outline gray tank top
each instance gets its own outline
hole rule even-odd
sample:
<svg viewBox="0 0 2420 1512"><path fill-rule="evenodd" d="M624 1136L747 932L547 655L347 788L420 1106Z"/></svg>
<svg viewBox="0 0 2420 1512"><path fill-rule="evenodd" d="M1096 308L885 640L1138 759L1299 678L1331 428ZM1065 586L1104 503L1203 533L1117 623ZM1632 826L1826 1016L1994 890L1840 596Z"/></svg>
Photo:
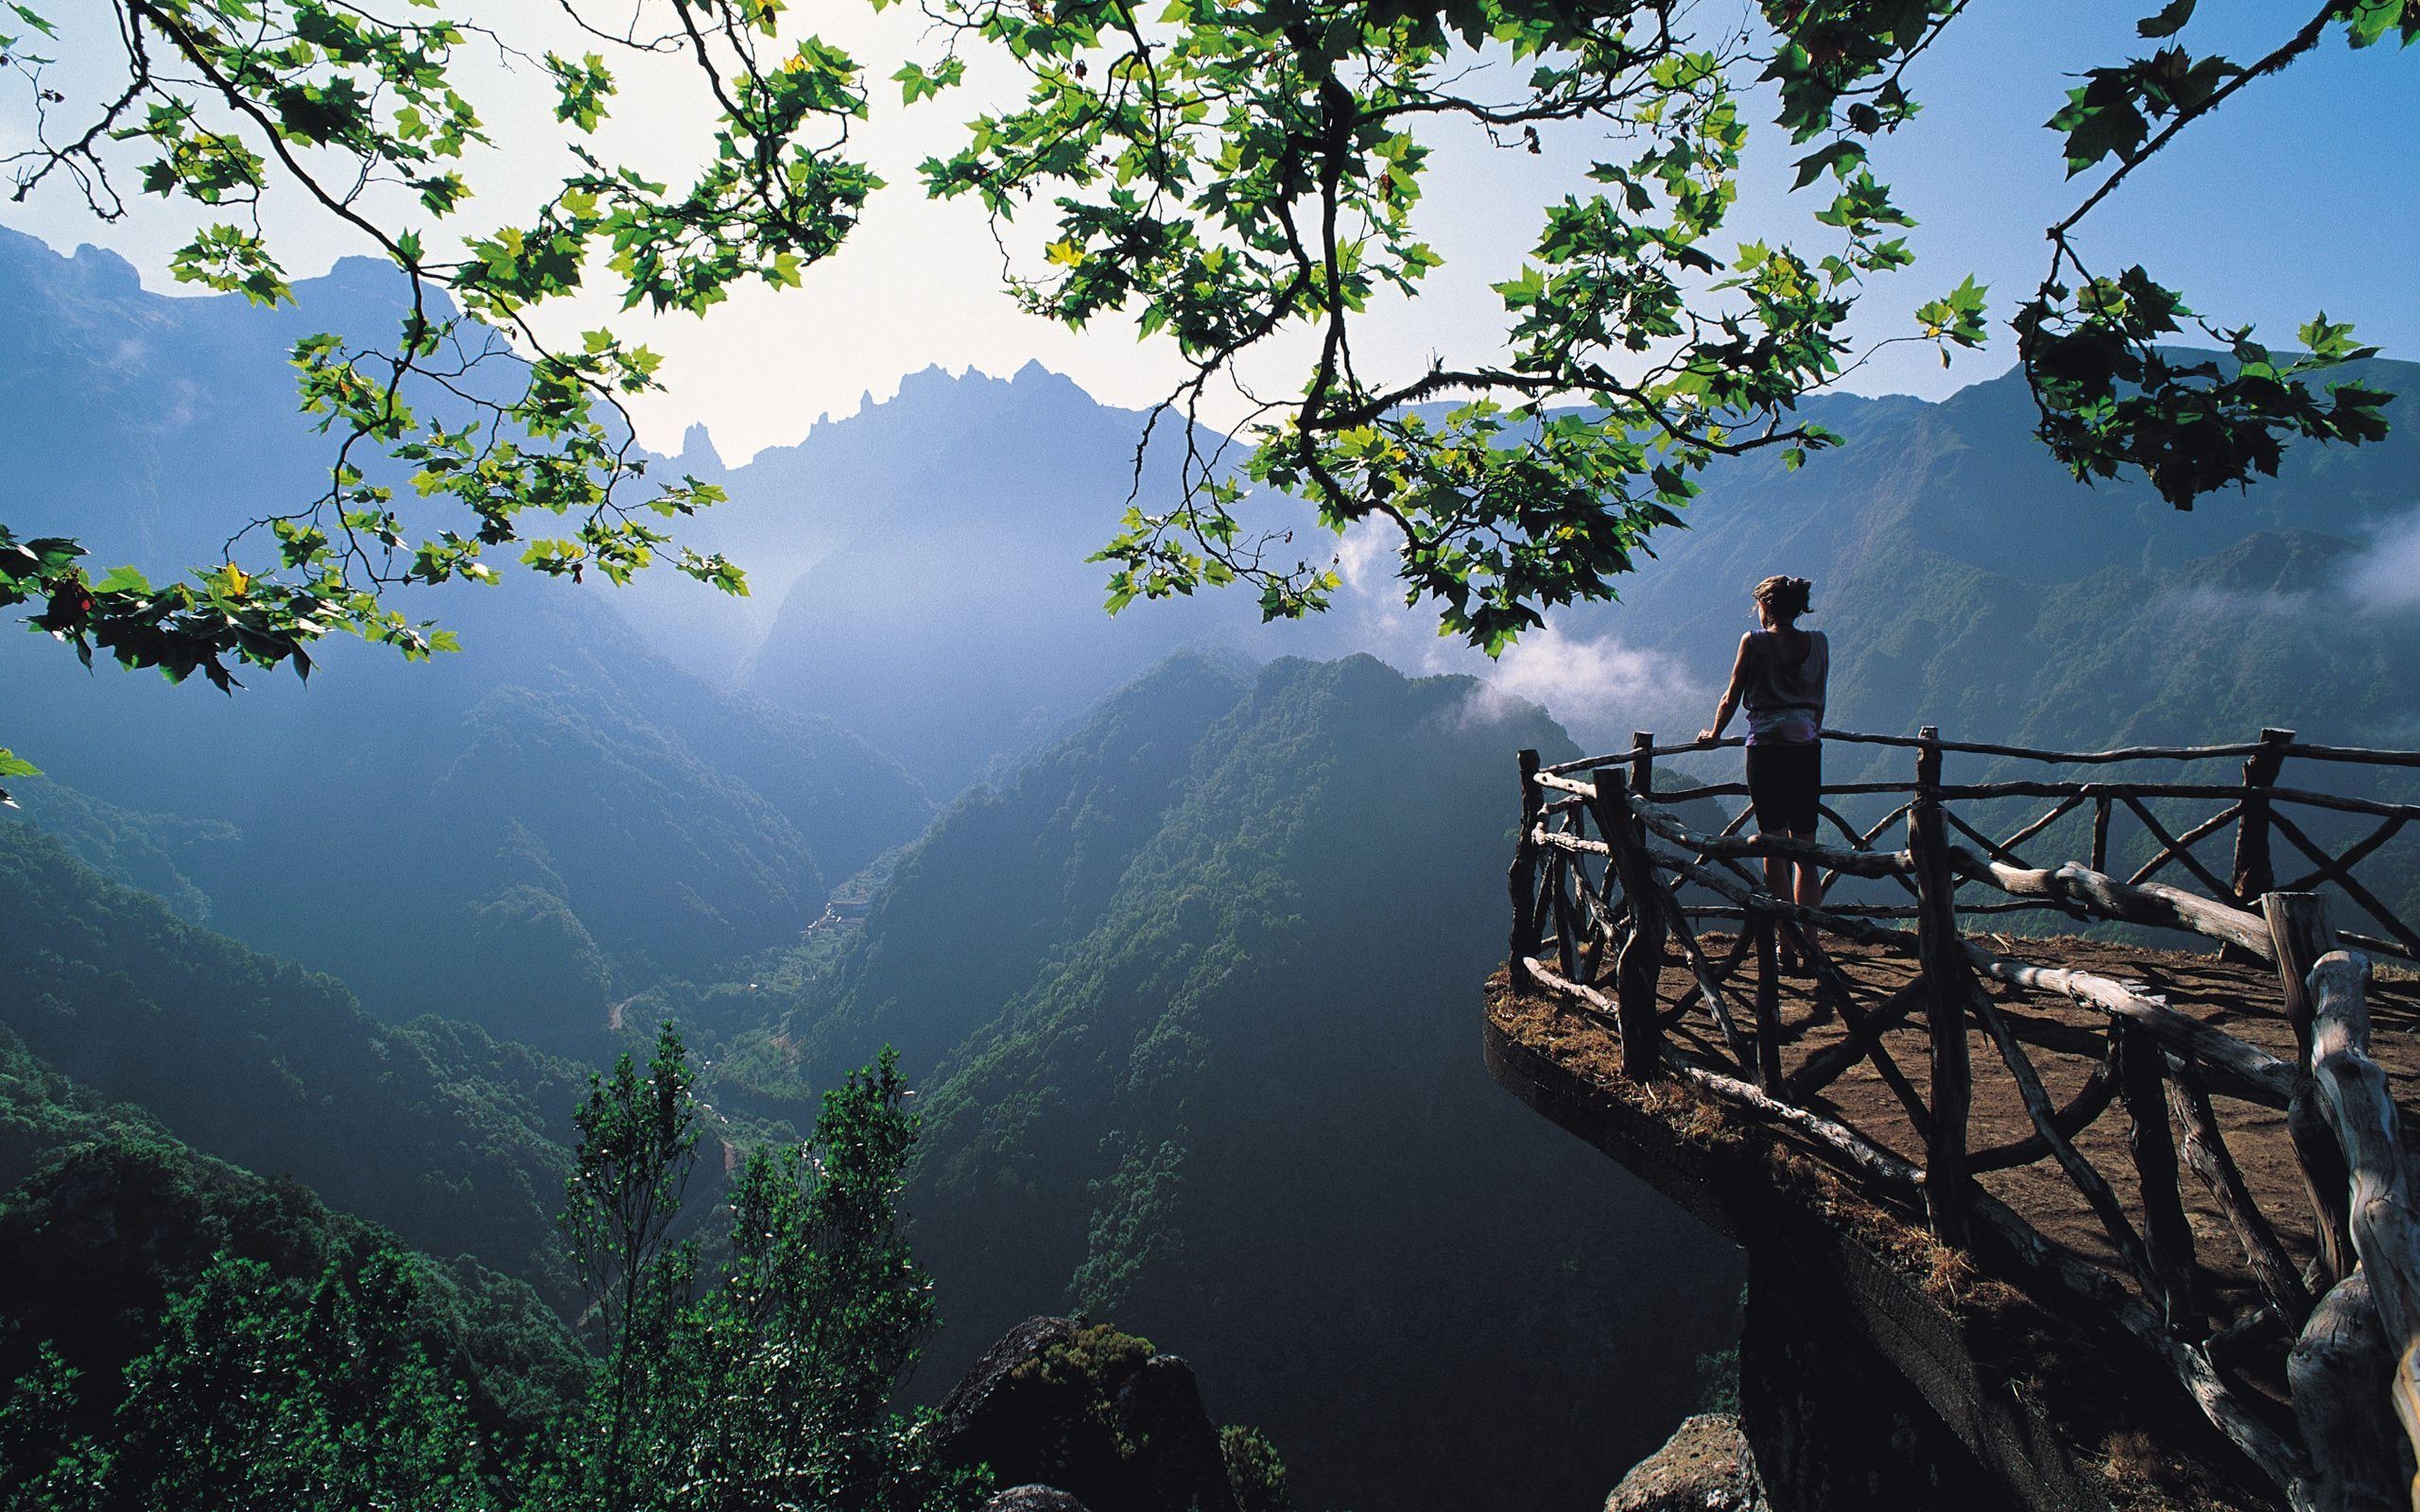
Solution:
<svg viewBox="0 0 2420 1512"><path fill-rule="evenodd" d="M1824 712L1828 664L1828 642L1823 631L1810 631L1804 657L1792 662L1789 649L1776 631L1751 631L1743 695L1750 744L1806 744L1819 738Z"/></svg>

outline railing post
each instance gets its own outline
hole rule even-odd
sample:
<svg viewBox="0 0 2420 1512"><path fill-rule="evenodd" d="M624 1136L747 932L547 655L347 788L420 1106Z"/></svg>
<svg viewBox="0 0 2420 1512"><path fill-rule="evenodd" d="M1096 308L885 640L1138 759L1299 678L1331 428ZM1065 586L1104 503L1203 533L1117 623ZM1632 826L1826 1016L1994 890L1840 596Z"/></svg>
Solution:
<svg viewBox="0 0 2420 1512"><path fill-rule="evenodd" d="M1576 983L1581 980L1581 955L1578 936L1581 913L1571 899L1572 878L1581 870L1578 854L1559 850L1548 865L1547 886L1551 896L1551 916L1556 934L1558 966L1564 979Z"/></svg>
<svg viewBox="0 0 2420 1512"><path fill-rule="evenodd" d="M2269 892L2257 902L2271 935L2285 1012L2297 1044L2297 1074L2288 1111L2288 1127L2314 1219L2321 1273L2313 1294L2320 1295L2353 1272L2356 1263L2350 1236L2349 1171L2344 1155L2317 1103L2310 1077L2315 1008L2308 986L2309 970L2337 946L2325 898L2320 894Z"/></svg>
<svg viewBox="0 0 2420 1512"><path fill-rule="evenodd" d="M2270 806L2266 796L2246 796L2238 823L2231 881L2238 907L2259 908L2259 898L2275 886L2270 842ZM2262 729L2259 738L2263 748L2247 757L2243 770L2243 785L2253 790L2273 787L2281 770L2286 747L2296 737L2292 730Z"/></svg>
<svg viewBox="0 0 2420 1512"><path fill-rule="evenodd" d="M2393 1373L2383 1383L2373 1375L2363 1383L2372 1414L2383 1399L2402 1423L2407 1446L2420 1446L2420 1211L2415 1211L2410 1157L2406 1154L2399 1111L2387 1076L2371 1054L2371 1019L2367 997L2371 969L2366 957L2340 950L2321 958L2308 976L2315 1017L2312 1078L2348 1168L2360 1277L2366 1280ZM2397 1466L2400 1492L2412 1493L2416 1483Z"/></svg>
<svg viewBox="0 0 2420 1512"><path fill-rule="evenodd" d="M1632 926L1616 958L1616 1013L1620 1033L1623 1074L1634 1080L1646 1080L1661 1074L1661 1025L1656 1001L1665 947L1665 922L1656 900L1657 878L1640 829L1629 807L1623 774L1618 769L1599 768L1595 772L1595 807L1599 825L1628 901Z"/></svg>
<svg viewBox="0 0 2420 1512"><path fill-rule="evenodd" d="M1520 826L1508 877L1512 911L1508 960L1508 985L1515 993L1534 991L1535 984L1524 963L1539 939L1535 916L1537 843L1532 836L1541 817L1543 797L1536 781L1541 763L1538 751L1525 748L1518 753L1520 790Z"/></svg>
<svg viewBox="0 0 2420 1512"><path fill-rule="evenodd" d="M1779 969L1775 917L1769 909L1752 905L1742 925L1753 931L1757 972L1754 1001L1756 1034L1755 1047L1757 1082L1767 1092L1779 1092L1783 1084L1780 1051Z"/></svg>
<svg viewBox="0 0 2420 1512"><path fill-rule="evenodd" d="M1652 732L1634 731L1632 739L1632 751L1629 779L1631 791L1642 798L1651 798L1653 794L1653 764L1651 750L1655 740Z"/></svg>
<svg viewBox="0 0 2420 1512"><path fill-rule="evenodd" d="M2105 874L2108 869L2108 844L2112 805L2112 799L2105 795L2095 797L2090 854L2090 868L2093 871Z"/></svg>
<svg viewBox="0 0 2420 1512"><path fill-rule="evenodd" d="M2264 795L2247 794L2238 821L2230 884L2237 906L2256 910L2261 907L2260 898L2275 887L2271 844L2270 801ZM2285 758L2285 747L2296 737L2293 730L2264 728L2260 733L2261 748L2245 759L2241 781L2246 789L2264 790L2274 784ZM2238 965L2257 965L2256 957L2238 946L2229 943L2221 945L2221 959Z"/></svg>
<svg viewBox="0 0 2420 1512"><path fill-rule="evenodd" d="M1909 815L1909 837L1918 890L1919 955L1926 988L1930 1059L1930 1134L1924 1184L1927 1216L1934 1236L1946 1245L1964 1243L1968 1184L1966 1140L1973 1086L1965 1023L1973 979L1959 934L1955 909L1955 876L1950 866L1941 801L1942 755L1935 726L1921 729L1914 796Z"/></svg>

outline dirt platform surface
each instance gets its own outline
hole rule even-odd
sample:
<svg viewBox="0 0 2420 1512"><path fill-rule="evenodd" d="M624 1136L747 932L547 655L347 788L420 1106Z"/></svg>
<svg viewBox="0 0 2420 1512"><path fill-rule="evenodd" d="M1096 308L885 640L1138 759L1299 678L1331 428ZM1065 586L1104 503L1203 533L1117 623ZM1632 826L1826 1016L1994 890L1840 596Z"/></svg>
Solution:
<svg viewBox="0 0 2420 1512"><path fill-rule="evenodd" d="M2273 971L2222 961L2216 955L2066 936L1979 939L2034 964L2071 968L2116 979L2290 1062L2297 1054ZM2220 1130L2258 1206L2298 1263L2314 1253L2314 1225L2283 1112L2213 1092L2212 1104ZM1993 986L1994 994L2056 1106L2063 1107L2082 1090L2104 1057L2106 1015L2060 995ZM2054 1242L2132 1284L2132 1279L2086 1199L2054 1160L2046 1157L1979 1176L1978 1182ZM1549 994L1508 996L1500 975L1490 996L1490 1015L1512 1038L1592 1080L1619 1086L1619 1046L1610 1025ZM2214 1323L2238 1317L2258 1303L2257 1289L2236 1232L2199 1178L2181 1169L2179 1184L2194 1238L2198 1299ZM2420 988L2409 971L2380 969L2371 988L2372 1053L2387 1073L2404 1116L2405 1143L2420 1149ZM1927 1152L1910 1118L1870 1059L1863 1058L1806 1104L1920 1166ZM1979 1152L2025 1140L2034 1132L2013 1078L1989 1037L1971 1020L1966 1030L1975 1088L1967 1148ZM1754 1057L1739 1070L1677 951L1665 966L1658 998L1668 1012L1690 1005L1668 1031L1673 1043L1709 1064L1754 1081ZM2125 1104L2118 1099L2076 1136L2073 1144L2108 1182L2138 1233L2145 1222ZM1846 1035L1841 1019L1819 1006L1809 977L1781 977L1781 1061L1787 1073ZM1842 941L1833 957L1869 1012L1916 974L1911 959ZM1928 1035L1919 1013L1882 1036L1882 1044L1921 1096L1927 1078ZM1753 1125L1755 1134L1814 1160L1814 1148L1772 1125ZM1676 1117L1716 1117L1693 1099L1648 1098ZM2284 1383L2253 1369L2246 1383L2276 1400ZM1710 957L1723 957L1733 941L1712 935L1702 941ZM1753 959L1733 981L1738 997L1752 991ZM1607 964L1591 985L1611 997L1613 971ZM1743 1035L1754 1034L1744 1009L1736 1009ZM1734 1109L1718 1116L1738 1125L1749 1122Z"/></svg>

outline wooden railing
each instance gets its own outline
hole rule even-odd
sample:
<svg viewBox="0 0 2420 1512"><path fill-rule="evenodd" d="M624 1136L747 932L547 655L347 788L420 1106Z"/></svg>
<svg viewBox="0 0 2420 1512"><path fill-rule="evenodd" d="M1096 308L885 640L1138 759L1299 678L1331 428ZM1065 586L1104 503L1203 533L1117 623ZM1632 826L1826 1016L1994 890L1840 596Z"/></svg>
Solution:
<svg viewBox="0 0 2420 1512"><path fill-rule="evenodd" d="M2408 1453L2420 1440L2420 1231L2395 1105L2370 1045L2370 954L2420 960L2420 935L2356 874L2397 836L2420 807L2278 782L2288 759L2333 769L2420 766L2420 753L2311 747L2275 730L2246 745L2068 753L1943 740L1929 728L1914 738L1826 732L1829 743L1910 747L1911 778L1826 784L1822 814L1841 842L1742 834L1749 815L1691 826L1680 811L1746 792L1728 782L1657 793L1655 760L1710 745L1662 747L1642 733L1628 753L1547 766L1521 753L1522 818L1512 869L1511 985L1598 1020L1616 1036L1625 1076L1679 1078L1779 1133L2042 1299L2115 1323L2168 1364L2185 1391L2298 1509L2420 1503ZM2018 956L2019 940L1969 935L1962 919L2024 912L2200 936L2269 976L2294 1045L2289 1060L2184 1011L2140 983ZM2246 1108L2284 1113L2315 1240L2298 1259L2238 1165ZM2055 1166L2106 1240L2115 1263L2095 1263L1993 1195L1977 1177L2035 1162ZM2242 759L2239 782L2051 776L1952 784L1943 775L1950 754L2063 767ZM2083 1008L2097 1029L2090 1077L2057 1103L2028 1049L2047 1037L2027 1005L2046 995ZM2181 1172L2189 1170L2234 1235L2253 1285L2226 1317L2195 1251ZM2030 1135L1978 1148L1968 1134L1979 1060L2023 1108ZM1773 895L1751 861L1809 863L1870 900L1806 906ZM1869 1065L1907 1135L1863 1126L1825 1092L1857 1067ZM2079 1135L2121 1107L2135 1204L2078 1147ZM1778 957L1785 947L1806 964L1813 1010L1838 1036L1785 1035ZM2122 878L2110 873L2113 819L2138 825L2152 853ZM1851 980L1844 940L1861 963L1906 962L1905 982L1887 989ZM2080 833L2088 818L2088 859L2034 866L2024 852ZM2352 816L2365 831L2330 846L2306 813ZM2288 1385L2290 1422L2244 1386L2255 1374ZM2194 848L2231 831L2234 850L2223 881ZM1994 838L1989 819L2013 799L2048 802ZM2309 867L2280 886L2272 850L2281 836ZM1902 1065L1885 1041L1921 1030L1925 1065ZM2333 930L2330 904L2358 909L2376 933ZM1879 817L1854 824L1838 811L1850 799L1886 806ZM2202 892L2153 879L2170 867L2202 884ZM1668 967L1685 984L1666 1001Z"/></svg>

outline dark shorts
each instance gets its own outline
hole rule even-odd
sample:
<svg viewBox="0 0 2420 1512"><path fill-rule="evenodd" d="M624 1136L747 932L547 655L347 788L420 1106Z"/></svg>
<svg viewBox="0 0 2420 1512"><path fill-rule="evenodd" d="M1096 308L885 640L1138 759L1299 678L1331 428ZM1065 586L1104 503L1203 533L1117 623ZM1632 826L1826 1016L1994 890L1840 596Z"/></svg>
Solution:
<svg viewBox="0 0 2420 1512"><path fill-rule="evenodd" d="M1820 741L1804 743L1773 742L1751 745L1746 749L1746 779L1758 829L1764 833L1811 833L1816 830L1822 774L1822 746Z"/></svg>

